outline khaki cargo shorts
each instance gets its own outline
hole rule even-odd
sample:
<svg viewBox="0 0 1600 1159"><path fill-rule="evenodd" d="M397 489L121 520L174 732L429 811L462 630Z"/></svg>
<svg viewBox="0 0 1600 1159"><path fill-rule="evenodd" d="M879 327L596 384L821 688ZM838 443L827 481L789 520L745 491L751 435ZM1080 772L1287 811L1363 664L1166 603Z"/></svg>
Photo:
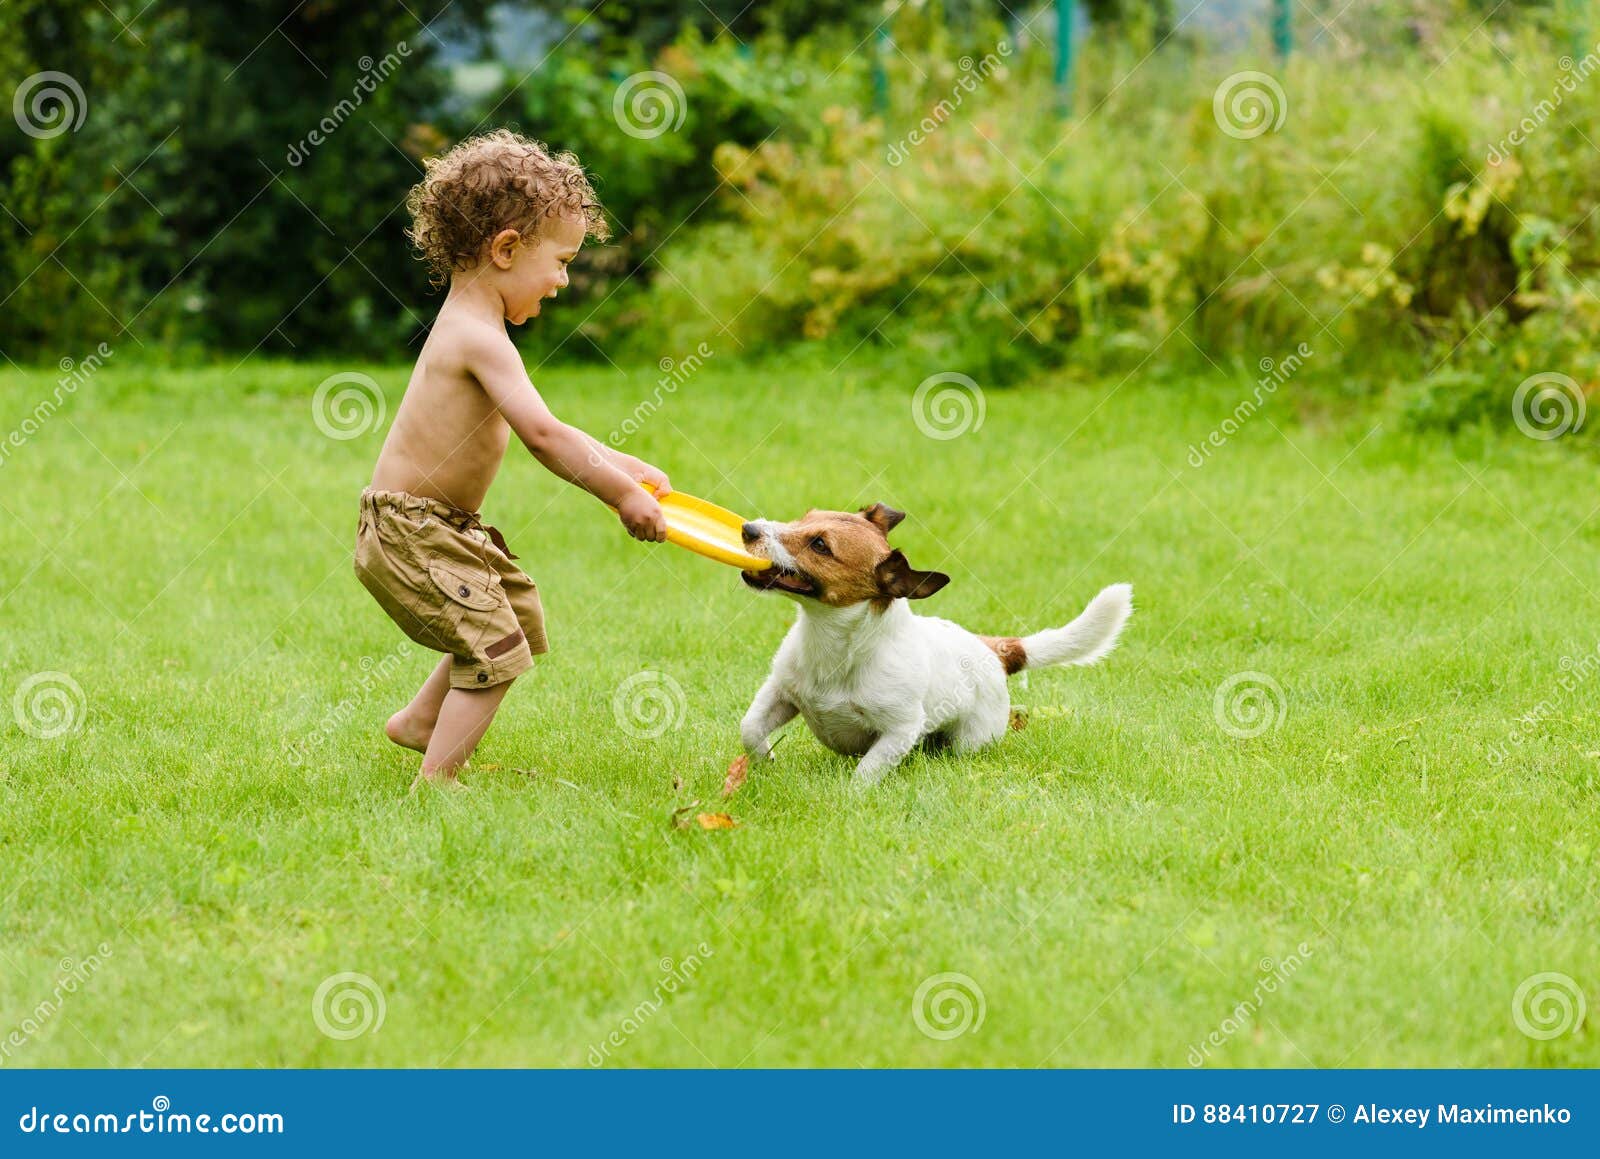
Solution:
<svg viewBox="0 0 1600 1159"><path fill-rule="evenodd" d="M488 688L518 676L532 667L532 655L548 652L542 605L535 583L518 567L498 531L483 525L476 513L462 511L434 499L368 488L363 494L354 564L357 577L395 623L419 645L454 656L450 678L453 688Z"/></svg>

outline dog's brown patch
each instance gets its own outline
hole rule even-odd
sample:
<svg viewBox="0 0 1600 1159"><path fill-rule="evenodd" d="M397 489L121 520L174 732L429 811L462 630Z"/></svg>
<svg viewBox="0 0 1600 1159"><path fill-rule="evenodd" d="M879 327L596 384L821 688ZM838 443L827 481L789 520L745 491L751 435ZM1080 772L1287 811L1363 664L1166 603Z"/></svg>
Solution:
<svg viewBox="0 0 1600 1159"><path fill-rule="evenodd" d="M981 640L996 653L1002 663L1005 674L1009 676L1023 669L1027 662L1026 652L1021 639L1016 637L1002 637L980 636Z"/></svg>

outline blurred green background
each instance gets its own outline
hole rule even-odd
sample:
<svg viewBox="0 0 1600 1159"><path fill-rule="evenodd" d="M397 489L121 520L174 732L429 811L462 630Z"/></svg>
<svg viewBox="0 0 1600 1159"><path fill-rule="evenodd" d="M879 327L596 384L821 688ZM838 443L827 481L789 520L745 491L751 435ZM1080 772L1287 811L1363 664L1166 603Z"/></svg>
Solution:
<svg viewBox="0 0 1600 1159"><path fill-rule="evenodd" d="M1089 375L1178 367L1255 375L1306 343L1316 352L1295 391L1331 402L1396 390L1408 418L1426 429L1510 419L1509 395L1530 373L1559 370L1587 394L1596 379L1596 222L1600 7L1585 0L1296 0L802 2L376 3L319 0L172 5L126 0L10 0L0 32L0 62L13 90L13 117L0 119L0 352L16 364L53 363L109 343L120 359L236 360L247 353L407 361L435 304L404 238L404 196L425 158L478 129L507 125L578 154L593 173L617 235L580 259L565 307L520 337L531 360L659 360L709 345L725 357L814 341L972 374L991 387L1064 365Z"/></svg>

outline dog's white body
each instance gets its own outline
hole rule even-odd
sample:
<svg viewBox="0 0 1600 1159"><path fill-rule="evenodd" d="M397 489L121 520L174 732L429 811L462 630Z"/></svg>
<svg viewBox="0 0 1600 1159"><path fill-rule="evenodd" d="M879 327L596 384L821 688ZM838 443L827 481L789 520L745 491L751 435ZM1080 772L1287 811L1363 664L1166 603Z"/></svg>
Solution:
<svg viewBox="0 0 1600 1159"><path fill-rule="evenodd" d="M799 714L822 744L839 753L860 757L856 777L873 785L924 739L967 752L998 740L1008 728L1010 706L1005 665L995 645L948 620L916 615L903 597L880 609L866 602L839 607L808 601L800 602L801 614L778 649L771 672L741 723L741 740L752 756L770 757L770 733ZM1131 586L1119 583L1102 590L1079 617L1064 627L1007 642L1021 667L1092 663L1110 651L1131 612Z"/></svg>

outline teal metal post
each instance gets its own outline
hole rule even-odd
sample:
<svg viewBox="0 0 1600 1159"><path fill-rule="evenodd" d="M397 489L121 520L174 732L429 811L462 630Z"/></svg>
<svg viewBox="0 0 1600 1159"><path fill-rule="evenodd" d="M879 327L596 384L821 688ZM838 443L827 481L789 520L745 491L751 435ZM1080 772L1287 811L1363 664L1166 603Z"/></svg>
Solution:
<svg viewBox="0 0 1600 1159"><path fill-rule="evenodd" d="M889 106L889 87L885 61L890 47L890 35L887 28L888 18L875 29L872 65L872 74L874 106L878 114L886 114Z"/></svg>
<svg viewBox="0 0 1600 1159"><path fill-rule="evenodd" d="M1056 57L1054 73L1054 82L1057 90L1059 107L1063 115L1070 114L1072 106L1072 92L1075 62L1074 29L1076 18L1076 0L1056 0L1057 29L1056 38Z"/></svg>
<svg viewBox="0 0 1600 1159"><path fill-rule="evenodd" d="M1292 49L1292 27L1291 0L1273 0L1272 19L1272 33L1274 48L1280 60L1287 61Z"/></svg>

